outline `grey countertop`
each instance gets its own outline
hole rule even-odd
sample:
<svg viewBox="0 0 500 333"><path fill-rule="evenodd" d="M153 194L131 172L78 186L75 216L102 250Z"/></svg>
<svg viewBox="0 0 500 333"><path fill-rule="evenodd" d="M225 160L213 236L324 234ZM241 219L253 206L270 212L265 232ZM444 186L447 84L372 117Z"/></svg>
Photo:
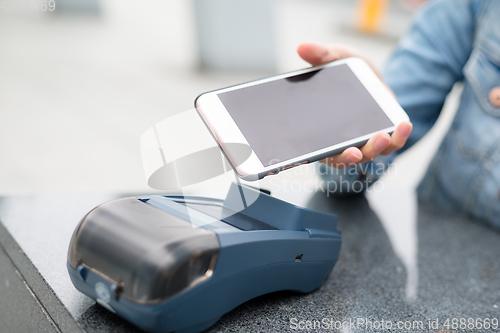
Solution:
<svg viewBox="0 0 500 333"><path fill-rule="evenodd" d="M306 207L338 214L343 236L343 244L339 260L323 287L309 294L282 292L262 296L243 304L224 316L209 332L267 332L290 331L298 327L300 331L377 332L444 332L445 319L473 319L500 318L500 233L486 226L462 216L417 203L413 193L395 189L388 189L379 193L371 193L341 199L328 197L323 192L309 193L304 202ZM71 234L82 216L96 205L124 195L74 195L59 195L5 197L0 199L0 244L12 263L17 274L36 301L55 331L70 332L82 330L89 332L135 332L139 330L78 292L71 283L66 268L66 256ZM449 329L454 332L491 332L499 329L459 329ZM0 267L1 281L8 287L12 276L2 272ZM421 321L424 328L398 329L396 325L419 325ZM310 326L319 323L323 326L314 328ZM376 328L384 321L384 328ZM388 330L388 320L393 326ZM344 328L334 329L342 324Z"/></svg>

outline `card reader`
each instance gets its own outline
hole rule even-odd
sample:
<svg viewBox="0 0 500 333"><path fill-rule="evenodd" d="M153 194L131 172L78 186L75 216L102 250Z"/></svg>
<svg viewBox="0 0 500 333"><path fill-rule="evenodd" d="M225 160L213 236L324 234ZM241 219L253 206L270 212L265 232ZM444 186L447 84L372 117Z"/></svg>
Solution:
<svg viewBox="0 0 500 333"><path fill-rule="evenodd" d="M70 243L67 267L72 281L77 289L103 306L143 329L152 332L200 332L215 324L221 316L248 300L264 294L282 290L289 290L304 293L310 292L320 287L329 275L338 258L341 245L341 234L337 227L337 215L302 208L242 185L232 184L225 200L198 197L153 195L120 199L105 203L91 210L77 226ZM241 208L241 200L247 195L259 196L252 204Z"/></svg>

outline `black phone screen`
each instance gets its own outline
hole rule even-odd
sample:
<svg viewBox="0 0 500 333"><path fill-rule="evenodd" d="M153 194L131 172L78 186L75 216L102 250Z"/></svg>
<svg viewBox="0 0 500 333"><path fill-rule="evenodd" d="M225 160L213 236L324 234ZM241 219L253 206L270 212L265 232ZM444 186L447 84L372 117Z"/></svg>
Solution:
<svg viewBox="0 0 500 333"><path fill-rule="evenodd" d="M268 166L286 160L291 159L374 132L394 125L352 71L346 64L325 68L279 80L218 94L218 96L263 165Z"/></svg>

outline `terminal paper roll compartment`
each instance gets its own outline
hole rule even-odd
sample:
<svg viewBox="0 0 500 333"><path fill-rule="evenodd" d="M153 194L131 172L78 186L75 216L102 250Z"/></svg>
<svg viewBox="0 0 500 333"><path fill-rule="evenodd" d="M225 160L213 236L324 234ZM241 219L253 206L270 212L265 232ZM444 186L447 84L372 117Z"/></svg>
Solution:
<svg viewBox="0 0 500 333"><path fill-rule="evenodd" d="M134 198L127 198L104 204L94 209L85 217L73 238L68 256L68 264L85 276L90 269L104 276L118 288L115 292L125 299L142 304L158 303L166 300L191 285L209 277L215 265L220 248L219 242L215 233L202 228L193 228L190 223L174 215L167 214Z"/></svg>
<svg viewBox="0 0 500 333"><path fill-rule="evenodd" d="M153 195L115 200L96 207L83 218L73 235L68 252L68 271L76 288L105 307L145 330L152 332L199 332L212 326L224 314L241 304L257 296L281 290L290 290L304 293L318 289L329 275L338 258L341 245L341 235L337 227L337 216L298 207L248 187L233 184L225 200L195 197ZM258 198L247 206L244 198L250 195Z"/></svg>

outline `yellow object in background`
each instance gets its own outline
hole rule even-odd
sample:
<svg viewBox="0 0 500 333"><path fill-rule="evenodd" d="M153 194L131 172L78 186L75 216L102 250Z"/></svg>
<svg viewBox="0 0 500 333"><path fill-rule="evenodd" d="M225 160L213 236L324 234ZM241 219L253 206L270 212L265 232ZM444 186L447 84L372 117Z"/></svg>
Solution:
<svg viewBox="0 0 500 333"><path fill-rule="evenodd" d="M358 30L368 33L378 33L382 21L384 16L387 9L388 0L359 0L359 8L358 6L359 17Z"/></svg>

